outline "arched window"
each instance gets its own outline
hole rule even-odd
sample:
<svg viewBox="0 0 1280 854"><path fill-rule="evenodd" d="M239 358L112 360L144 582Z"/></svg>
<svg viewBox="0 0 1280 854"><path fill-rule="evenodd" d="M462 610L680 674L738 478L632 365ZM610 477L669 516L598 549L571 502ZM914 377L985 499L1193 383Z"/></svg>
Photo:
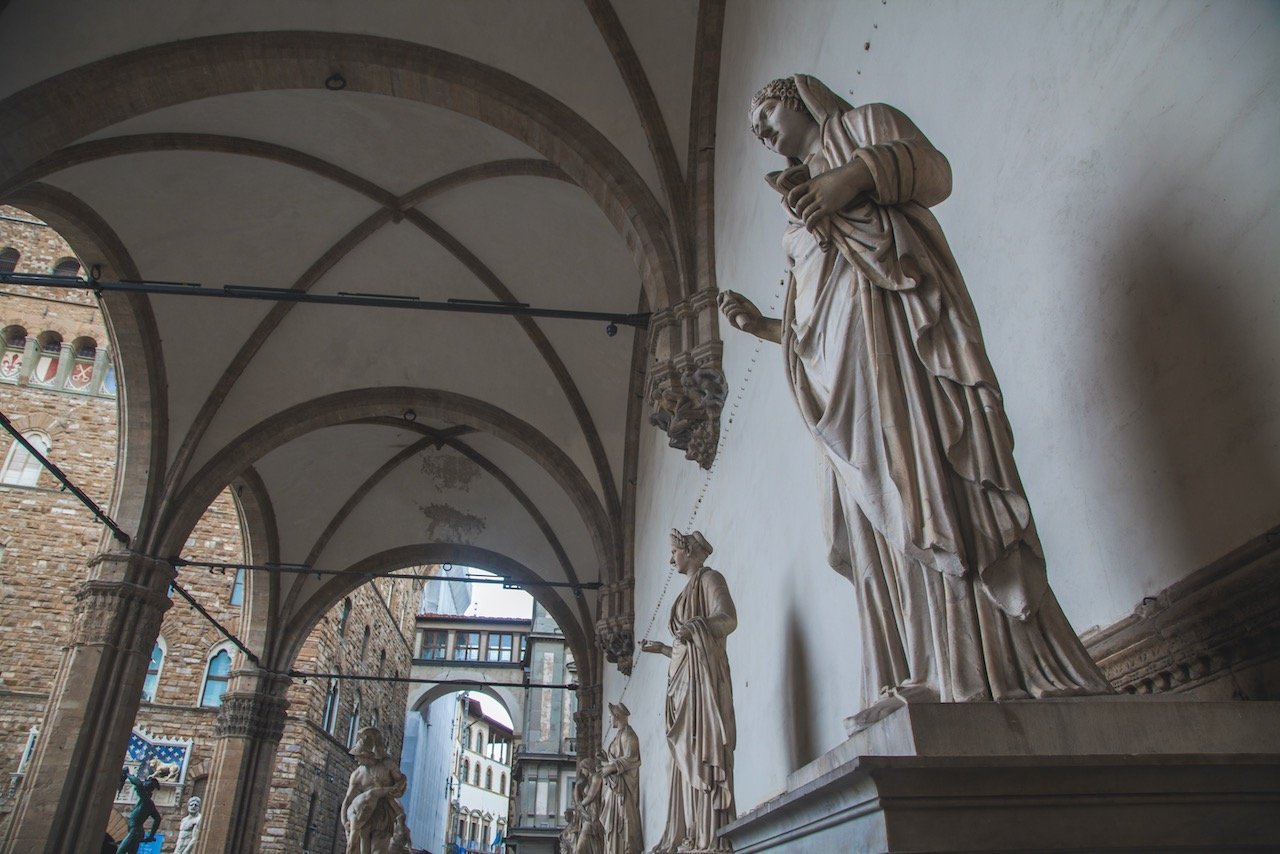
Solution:
<svg viewBox="0 0 1280 854"><path fill-rule="evenodd" d="M348 723L348 730L346 744L348 749L354 748L356 738L361 727L361 696L359 690L357 690L351 714Z"/></svg>
<svg viewBox="0 0 1280 854"><path fill-rule="evenodd" d="M228 646L216 647L208 662L201 695L200 705L204 707L216 707L220 706L223 695L227 689L230 679L232 660Z"/></svg>
<svg viewBox="0 0 1280 854"><path fill-rule="evenodd" d="M370 628L367 624L364 628L360 651L360 660L363 661L366 655L370 636Z"/></svg>
<svg viewBox="0 0 1280 854"><path fill-rule="evenodd" d="M43 466L16 438L11 445L0 473L0 483L21 486L36 486ZM43 455L47 456L50 446L50 438L41 431L31 431L23 434L24 438Z"/></svg>
<svg viewBox="0 0 1280 854"><path fill-rule="evenodd" d="M12 247L7 247L2 251L0 251L0 273L8 273L13 272L16 268L21 256L18 250Z"/></svg>
<svg viewBox="0 0 1280 854"><path fill-rule="evenodd" d="M469 760L463 757L461 765L461 772L460 776L463 783L469 782L470 766Z"/></svg>
<svg viewBox="0 0 1280 854"><path fill-rule="evenodd" d="M493 772L492 768L487 768L485 774L485 788L491 790L493 789Z"/></svg>
<svg viewBox="0 0 1280 854"><path fill-rule="evenodd" d="M151 657L142 691L142 700L146 702L154 702L167 649L166 643L163 638L157 638Z"/></svg>
<svg viewBox="0 0 1280 854"><path fill-rule="evenodd" d="M475 751L480 754L484 754L485 746L485 740L483 730L477 730L475 740Z"/></svg>
<svg viewBox="0 0 1280 854"><path fill-rule="evenodd" d="M481 768L480 764L476 763L473 770L473 783L476 787L480 787Z"/></svg>
<svg viewBox="0 0 1280 854"><path fill-rule="evenodd" d="M3 329L3 350L0 354L0 379L12 380L16 381L21 369L27 337L27 330L22 325L11 325Z"/></svg>
<svg viewBox="0 0 1280 854"><path fill-rule="evenodd" d="M351 600L348 596L344 600L340 614L338 628L338 632L339 638L344 638L348 621L352 608L352 604Z"/></svg>
<svg viewBox="0 0 1280 854"><path fill-rule="evenodd" d="M338 680L330 677L322 719L322 727L325 732L332 735L336 726L340 697Z"/></svg>
<svg viewBox="0 0 1280 854"><path fill-rule="evenodd" d="M52 272L53 276L71 277L75 277L79 274L81 267L80 263L74 258L70 257L65 257L58 260L54 266Z"/></svg>
<svg viewBox="0 0 1280 854"><path fill-rule="evenodd" d="M241 568L236 571L235 578L229 600L229 604L235 606L242 605L243 601L245 582L245 570Z"/></svg>
<svg viewBox="0 0 1280 854"><path fill-rule="evenodd" d="M76 339L72 343L73 363L67 379L67 388L75 390L85 390L90 386L93 377L97 352L97 342L92 338L85 335Z"/></svg>
<svg viewBox="0 0 1280 854"><path fill-rule="evenodd" d="M498 792L501 794L507 794L507 777L505 773L500 774L500 780Z"/></svg>

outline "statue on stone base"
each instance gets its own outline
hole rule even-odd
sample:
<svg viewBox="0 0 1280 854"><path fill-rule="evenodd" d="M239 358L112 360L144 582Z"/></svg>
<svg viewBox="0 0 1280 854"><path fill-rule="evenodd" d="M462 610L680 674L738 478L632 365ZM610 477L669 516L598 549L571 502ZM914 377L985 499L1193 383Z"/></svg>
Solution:
<svg viewBox="0 0 1280 854"><path fill-rule="evenodd" d="M127 768L122 769L119 788L129 783L133 786L138 799L127 818L128 832L117 848L115 854L137 854L140 845L155 841L161 817L154 803L154 793L160 788L160 781L171 773L168 766L159 774L152 773L155 766L144 764L139 767L138 775L130 774ZM146 831L145 826L148 821L152 822L150 832Z"/></svg>
<svg viewBox="0 0 1280 854"><path fill-rule="evenodd" d="M641 760L638 737L629 723L630 712L626 705L620 702L608 704L612 723L618 731L606 750L599 772L603 781L601 819L604 832L604 854L642 854L643 847L639 792L639 771Z"/></svg>
<svg viewBox="0 0 1280 854"><path fill-rule="evenodd" d="M349 752L360 763L350 776L348 789L342 805L341 815L347 838L346 854L409 854L409 848L395 841L397 834L408 837L404 825L404 811L399 801L407 786L407 779L394 760L388 757L383 736L376 727L364 727L359 731L355 745Z"/></svg>
<svg viewBox="0 0 1280 854"><path fill-rule="evenodd" d="M173 854L193 854L202 816L200 812L201 801L199 797L194 796L189 799L187 813L180 822L178 835Z"/></svg>
<svg viewBox="0 0 1280 854"><path fill-rule="evenodd" d="M789 219L784 241L791 273L782 319L766 318L749 300L729 290L720 295L721 310L736 328L781 345L794 398L825 460L829 562L854 583L860 614L864 674L863 711L849 723L856 730L910 698L953 701L1054 697L1109 692L1109 685L1081 645L1048 586L1043 552L1012 454L1013 439L968 291L938 223L928 209L950 195L950 164L903 113L882 103L853 107L813 77L797 75L768 83L751 101L751 127L763 144L787 160L788 169L768 175Z"/></svg>
<svg viewBox="0 0 1280 854"><path fill-rule="evenodd" d="M674 640L672 645L644 639L640 650L670 657L665 714L668 747L671 755L667 820L663 835L654 853L731 851L730 843L717 837L721 828L736 818L733 781L733 759L736 742L736 728L726 638L737 626L736 610L723 575L703 564L714 549L700 532L685 534L672 530L672 563L688 580L671 609L669 627Z"/></svg>

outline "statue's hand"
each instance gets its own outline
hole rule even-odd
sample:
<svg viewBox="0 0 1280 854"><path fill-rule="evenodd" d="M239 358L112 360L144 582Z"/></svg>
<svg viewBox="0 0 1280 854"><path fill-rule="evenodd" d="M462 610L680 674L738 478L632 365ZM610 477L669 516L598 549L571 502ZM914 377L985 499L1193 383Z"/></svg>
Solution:
<svg viewBox="0 0 1280 854"><path fill-rule="evenodd" d="M718 294L718 304L722 312L732 325L745 332L755 334L763 319L763 314L750 300L738 293L730 290L724 290Z"/></svg>
<svg viewBox="0 0 1280 854"><path fill-rule="evenodd" d="M666 644L659 642L647 640L642 640L640 644L640 649L644 652L670 655L670 647Z"/></svg>
<svg viewBox="0 0 1280 854"><path fill-rule="evenodd" d="M689 622L685 622L679 626L675 633L676 638L682 641L687 641L691 639L693 633Z"/></svg>
<svg viewBox="0 0 1280 854"><path fill-rule="evenodd" d="M861 195L874 190L874 181L869 169L861 159L854 159L852 163L820 174L791 190L786 197L787 204L803 222L811 230L818 221L842 209Z"/></svg>

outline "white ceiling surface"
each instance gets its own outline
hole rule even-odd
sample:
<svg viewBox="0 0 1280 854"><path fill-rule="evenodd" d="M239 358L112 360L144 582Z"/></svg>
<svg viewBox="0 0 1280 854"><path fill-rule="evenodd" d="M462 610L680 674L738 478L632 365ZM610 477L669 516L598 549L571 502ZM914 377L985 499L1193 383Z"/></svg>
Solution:
<svg viewBox="0 0 1280 854"><path fill-rule="evenodd" d="M537 320L586 405L591 431L584 428L564 390L526 332L512 318L368 308L294 306L261 345L207 425L185 475L188 479L252 427L289 408L340 391L396 386L441 390L476 399L528 424L566 455L576 471L558 478L512 443L482 431L456 437L510 477L542 514L583 582L600 580L604 534L566 490L566 483L584 483L607 514L622 486L633 330L606 337L603 322ZM609 49L583 0L322 3L309 0L272 2L86 2L13 0L0 18L0 97L60 72L139 48L208 35L283 30L338 32L406 40L456 53L514 75L569 106L623 154L665 209L649 141ZM88 161L42 179L79 197L112 227L146 279L290 287L321 256L381 206L364 194L298 166L244 155L193 151L155 151ZM90 139L165 133L210 134L270 143L327 161L396 196L463 168L506 159L542 159L531 148L476 120L413 101L353 92L265 91L214 97L158 109L96 132ZM426 199L417 207L472 252L518 300L542 307L619 312L637 311L642 283L624 240L590 197L574 184L545 177L510 175L479 180ZM395 546L424 542L424 505L441 504L484 521L484 531L461 534L438 529L434 537L491 549L554 579L565 574L544 533L506 487L486 472L464 488L442 488L423 472L421 455L407 461L371 491L339 529L322 554L324 568L339 568ZM282 560L301 561L355 489L420 434L384 425L358 424L319 429L283 444L253 463L267 489L279 531ZM172 463L214 386L270 309L269 303L153 297L169 394L168 447ZM311 291L396 293L434 300L495 297L473 272L406 219L382 225L317 281ZM698 4L684 0L612 0L652 87L679 162L686 160ZM602 443L609 470L600 478L591 441ZM421 422L439 428L449 419L424 416Z"/></svg>

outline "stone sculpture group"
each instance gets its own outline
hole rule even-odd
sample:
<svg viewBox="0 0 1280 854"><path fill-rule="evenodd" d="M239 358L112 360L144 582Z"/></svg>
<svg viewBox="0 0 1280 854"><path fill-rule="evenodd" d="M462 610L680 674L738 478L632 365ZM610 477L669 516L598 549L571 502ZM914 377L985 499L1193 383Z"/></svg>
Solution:
<svg viewBox="0 0 1280 854"><path fill-rule="evenodd" d="M399 801L407 786L407 779L394 759L388 756L383 736L376 727L364 727L359 732L350 753L360 763L350 776L348 788L342 806L341 815L347 840L346 854L411 854L409 835L405 822L405 812Z"/></svg>
<svg viewBox="0 0 1280 854"><path fill-rule="evenodd" d="M862 639L863 696L859 712L845 722L852 732L870 725L907 702L953 702L1039 698L1108 693L1110 687L1079 641L1048 585L1043 551L1012 454L1013 438L967 288L931 208L951 193L950 165L905 114L883 103L853 107L812 76L798 75L771 81L751 99L750 126L763 145L785 158L787 167L766 177L780 197L788 222L784 240L790 271L783 318L768 318L747 298L726 289L718 301L731 326L782 347L792 395L825 463L826 527L830 563L854 585ZM670 613L671 644L644 639L640 650L670 656L665 713L670 763L667 822L654 854L731 850L717 834L734 817L733 760L736 732L725 638L736 626L736 613L723 576L704 565L713 548L701 532L672 532L672 563L687 580ZM600 772L593 768L577 805L574 850L640 854L640 835L618 835L618 809L638 808L638 780L613 807L606 798L600 830L595 830ZM619 732L608 752L639 764L639 747L624 707L611 706ZM591 847L598 831L604 848Z"/></svg>

